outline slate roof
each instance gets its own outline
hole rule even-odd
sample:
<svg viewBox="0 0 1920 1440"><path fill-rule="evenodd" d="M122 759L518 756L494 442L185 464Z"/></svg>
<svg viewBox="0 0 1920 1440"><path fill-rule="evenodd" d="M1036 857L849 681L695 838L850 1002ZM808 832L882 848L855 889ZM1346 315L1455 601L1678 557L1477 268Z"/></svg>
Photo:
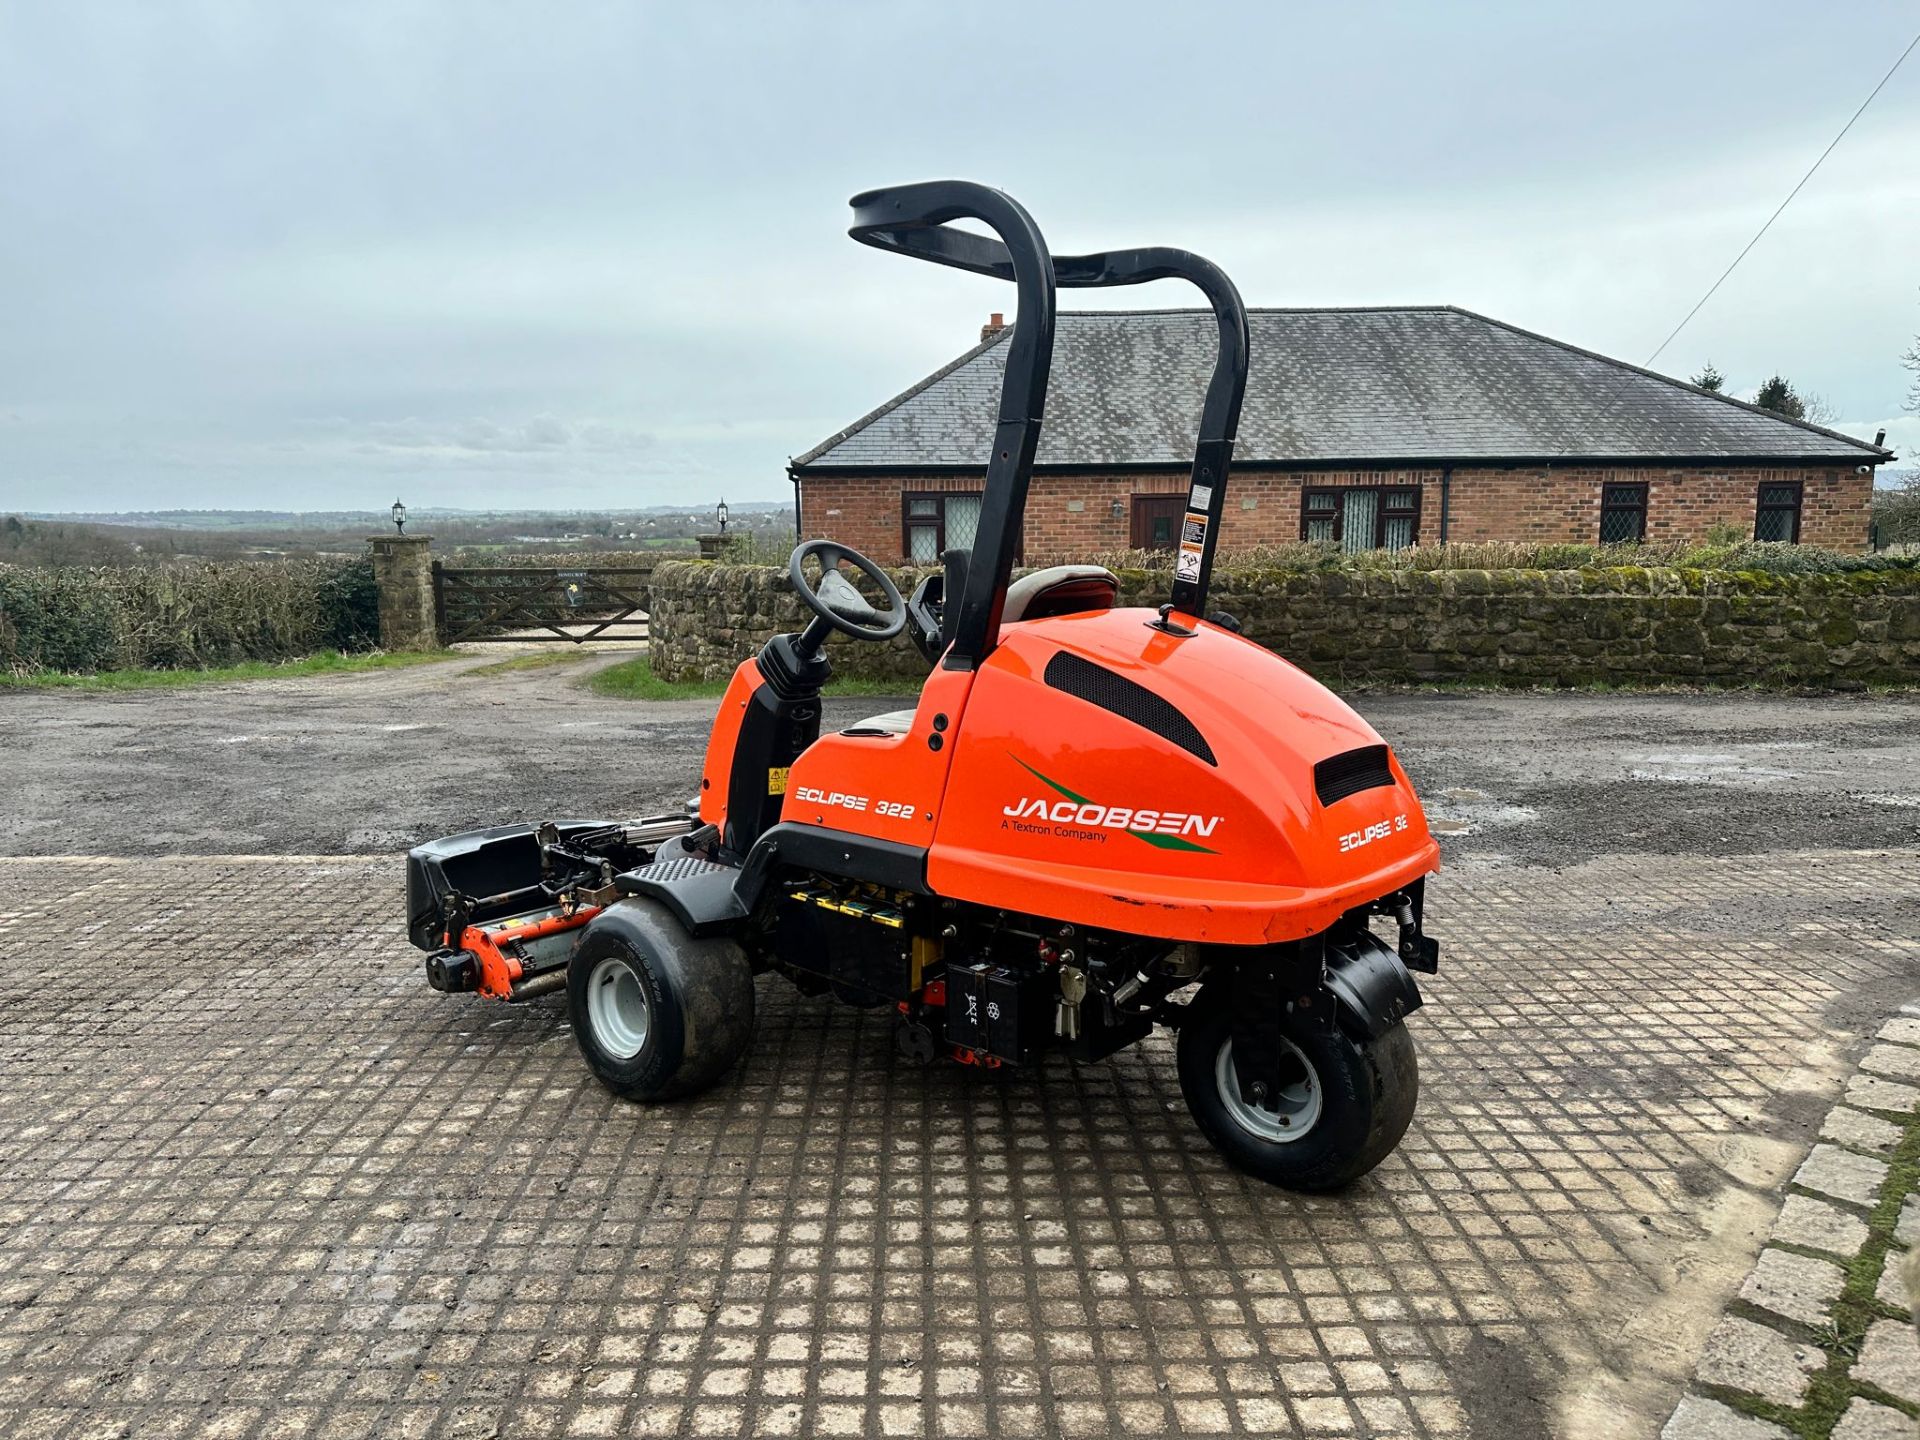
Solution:
<svg viewBox="0 0 1920 1440"><path fill-rule="evenodd" d="M1542 460L1876 463L1893 458L1889 452L1456 307L1252 310L1250 371L1235 457L1239 465ZM1058 316L1053 371L1037 462L1041 466L1124 467L1186 465L1214 352L1213 317L1202 310L1063 312ZM1010 327L791 462L799 474L848 469L983 468L989 452Z"/></svg>

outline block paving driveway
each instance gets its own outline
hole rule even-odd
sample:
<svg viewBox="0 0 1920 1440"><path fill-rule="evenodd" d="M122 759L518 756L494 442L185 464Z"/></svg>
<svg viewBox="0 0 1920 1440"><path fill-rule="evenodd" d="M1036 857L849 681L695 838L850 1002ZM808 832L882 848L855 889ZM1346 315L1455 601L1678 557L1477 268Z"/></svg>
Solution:
<svg viewBox="0 0 1920 1440"><path fill-rule="evenodd" d="M399 929L401 866L395 855L13 855L0 875L0 1436L1059 1435L1653 1436L1670 1412L1867 1032L1920 988L1920 854L1912 845L1807 845L1791 814L1845 808L1845 779L1787 784L1779 828L1712 851L1638 844L1544 865L1524 829L1588 823L1524 783L1550 729L1579 720L1564 697L1424 697L1362 701L1459 829L1431 908L1446 954L1413 1025L1423 1072L1421 1107L1401 1151L1345 1195L1304 1199L1251 1182L1222 1164L1188 1121L1164 1038L1100 1064L994 1075L898 1060L885 1019L760 981L758 1042L746 1065L706 1097L653 1110L617 1103L584 1072L557 1000L512 1008L431 993ZM1912 703L1661 699L1662 706L1754 732L1707 748L1818 740L1795 773L1846 775L1854 742L1826 704L1878 734L1920 718ZM1703 825L1714 780L1657 779L1679 832ZM0 698L9 765L34 765L34 722ZM75 831L104 833L112 787L75 788ZM1588 738L1575 771L1605 772L1615 751ZM1461 732L1469 713L1492 726L1482 745Z"/></svg>

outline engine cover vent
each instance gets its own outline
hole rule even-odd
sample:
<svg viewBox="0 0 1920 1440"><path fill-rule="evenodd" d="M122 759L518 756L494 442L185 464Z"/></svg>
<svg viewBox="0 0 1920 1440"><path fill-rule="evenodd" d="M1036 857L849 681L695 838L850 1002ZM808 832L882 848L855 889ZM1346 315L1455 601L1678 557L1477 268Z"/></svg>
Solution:
<svg viewBox="0 0 1920 1440"><path fill-rule="evenodd" d="M1393 786L1395 780L1388 762L1388 748L1383 744L1358 748L1323 759L1315 764L1314 777L1317 794L1322 806L1329 806L1340 800L1369 789Z"/></svg>
<svg viewBox="0 0 1920 1440"><path fill-rule="evenodd" d="M1104 709L1158 735L1212 765L1218 764L1209 744L1190 719L1169 702L1147 688L1079 656L1063 651L1054 653L1043 673L1047 685Z"/></svg>

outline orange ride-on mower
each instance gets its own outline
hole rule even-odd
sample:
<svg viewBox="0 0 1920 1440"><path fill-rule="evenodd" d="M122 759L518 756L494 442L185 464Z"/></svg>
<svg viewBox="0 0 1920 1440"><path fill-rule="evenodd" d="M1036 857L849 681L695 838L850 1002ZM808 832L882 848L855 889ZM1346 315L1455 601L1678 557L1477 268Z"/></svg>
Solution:
<svg viewBox="0 0 1920 1440"><path fill-rule="evenodd" d="M1349 1183L1388 1155L1411 1120L1418 1080L1406 1018L1422 1001L1409 970L1434 971L1438 946L1422 932L1423 883L1439 856L1410 783L1381 737L1333 694L1205 606L1247 365L1246 315L1232 283L1209 262L1175 248L1052 257L1028 213L1001 192L962 182L936 182L857 195L852 237L875 247L1012 282L1019 292L976 540L904 601L884 570L847 547L816 538L792 552L791 581L815 619L741 663L721 704L689 813L625 822L576 821L485 830L420 846L409 857L409 922L434 988L514 1000L565 987L575 1037L591 1069L619 1096L650 1103L696 1092L732 1067L751 1043L756 973L776 970L806 991L892 1011L902 1053L990 1067L1034 1065L1051 1051L1094 1062L1164 1026L1176 1031L1178 1077L1195 1121L1232 1163L1279 1185L1318 1191ZM1218 320L1218 360L1206 394L1168 605L1116 609L1116 577L1097 566L1064 566L1009 581L1048 388L1057 288L1119 286L1182 277L1204 292ZM884 643L906 628L933 666L915 707L820 735L829 636Z"/></svg>

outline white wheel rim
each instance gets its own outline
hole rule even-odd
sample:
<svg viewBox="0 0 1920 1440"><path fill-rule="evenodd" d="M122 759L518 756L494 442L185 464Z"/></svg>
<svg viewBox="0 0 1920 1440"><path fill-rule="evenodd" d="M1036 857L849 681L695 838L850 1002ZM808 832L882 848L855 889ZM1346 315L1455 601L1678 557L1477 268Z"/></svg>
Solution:
<svg viewBox="0 0 1920 1440"><path fill-rule="evenodd" d="M638 1055L646 1042L651 1020L650 998L633 968L624 960L610 957L599 962L589 976L587 991L588 1018L596 1042L601 1049L615 1059L628 1060Z"/></svg>
<svg viewBox="0 0 1920 1440"><path fill-rule="evenodd" d="M1322 1111L1321 1087L1315 1069L1302 1051L1283 1037L1276 1037L1283 1049L1283 1078L1275 1109L1267 1109L1243 1097L1232 1059L1232 1039L1224 1040L1216 1058L1215 1079L1224 1108L1239 1126L1261 1139L1282 1144L1297 1141L1312 1131Z"/></svg>

